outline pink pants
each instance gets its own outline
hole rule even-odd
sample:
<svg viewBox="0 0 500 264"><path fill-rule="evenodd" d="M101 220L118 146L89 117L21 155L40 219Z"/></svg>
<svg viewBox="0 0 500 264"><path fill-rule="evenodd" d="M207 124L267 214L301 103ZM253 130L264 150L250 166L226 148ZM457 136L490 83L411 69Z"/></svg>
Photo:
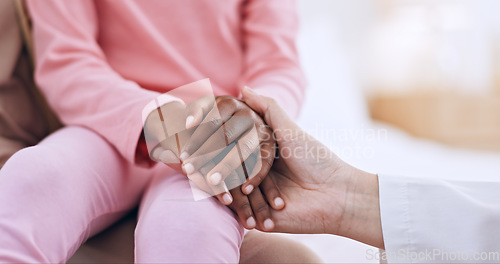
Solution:
<svg viewBox="0 0 500 264"><path fill-rule="evenodd" d="M140 168L127 162L104 140L92 131L77 127L66 127L53 134L36 146L19 151L6 164L0 172L0 262L45 263L57 263L66 262L86 239L106 228L140 203L139 218L135 234L136 261L141 263L168 262L238 263L239 251L243 236L243 229L229 209L212 198L194 202L188 181L185 176L175 173L162 163L151 169Z"/></svg>

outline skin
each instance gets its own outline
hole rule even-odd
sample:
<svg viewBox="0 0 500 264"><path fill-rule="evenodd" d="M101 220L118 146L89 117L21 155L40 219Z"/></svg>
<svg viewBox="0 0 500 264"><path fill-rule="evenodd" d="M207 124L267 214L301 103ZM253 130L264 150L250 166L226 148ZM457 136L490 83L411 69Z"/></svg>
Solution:
<svg viewBox="0 0 500 264"><path fill-rule="evenodd" d="M203 97L187 105L177 102L173 102L160 107L161 115L152 113L145 123L145 132L148 138L155 138L159 143L151 152L151 159L161 162L186 175L201 189L208 193L215 195L219 201L228 206L237 214L241 223L248 229L257 228L268 231L274 229L274 223L272 219L271 210L281 210L284 206L284 202L274 182L268 175L274 160L276 143L272 136L272 131L267 127L262 118L251 109L247 104L236 98L228 96ZM214 178L214 173L219 175Z"/></svg>
<svg viewBox="0 0 500 264"><path fill-rule="evenodd" d="M273 99L259 95L254 91L246 87L242 92L244 101L264 118L265 122L273 129L280 149L278 158L275 162L269 174L279 187L282 196L286 203L285 209L279 210L273 210L272 215L275 225L274 232L331 234L343 236L380 248L384 248L381 224L377 175L368 173L357 169L344 162L318 141L310 136L292 121ZM313 152L306 152L312 148Z"/></svg>

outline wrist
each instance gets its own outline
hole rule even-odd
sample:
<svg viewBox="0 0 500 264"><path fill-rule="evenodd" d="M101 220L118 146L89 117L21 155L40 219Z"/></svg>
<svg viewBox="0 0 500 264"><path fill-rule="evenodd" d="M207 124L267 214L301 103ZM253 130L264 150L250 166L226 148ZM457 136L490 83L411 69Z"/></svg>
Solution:
<svg viewBox="0 0 500 264"><path fill-rule="evenodd" d="M379 197L378 176L352 167L351 179L345 195L346 199L344 211L337 235L346 237L380 248L384 248L384 245L382 232L380 210Z"/></svg>

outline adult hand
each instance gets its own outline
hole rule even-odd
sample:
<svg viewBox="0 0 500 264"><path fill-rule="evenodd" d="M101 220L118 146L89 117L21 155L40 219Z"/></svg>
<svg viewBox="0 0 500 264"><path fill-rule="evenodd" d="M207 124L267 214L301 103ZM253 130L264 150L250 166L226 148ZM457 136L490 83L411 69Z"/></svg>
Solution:
<svg viewBox="0 0 500 264"><path fill-rule="evenodd" d="M279 155L269 174L278 186L281 194L286 203L285 209L278 211L273 211L272 216L275 222L275 227L272 231L295 233L325 233L344 236L372 245L382 248L383 246L378 195L378 179L376 175L364 172L353 167L341 160L325 146L310 136L293 122L274 100L257 94L249 88L245 87L242 92L244 101L264 118L265 122L273 129L279 148Z"/></svg>

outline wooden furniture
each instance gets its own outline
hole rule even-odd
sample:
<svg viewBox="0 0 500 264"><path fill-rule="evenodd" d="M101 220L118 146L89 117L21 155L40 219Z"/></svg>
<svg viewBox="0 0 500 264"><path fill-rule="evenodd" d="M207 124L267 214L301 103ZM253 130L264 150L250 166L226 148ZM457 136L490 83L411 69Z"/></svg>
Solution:
<svg viewBox="0 0 500 264"><path fill-rule="evenodd" d="M416 93L403 95L382 95L374 96L369 99L370 112L373 119L385 122L401 128L415 136L435 140L453 146L483 150L500 151L500 95L484 96L478 96L447 93L434 93L420 94Z"/></svg>

